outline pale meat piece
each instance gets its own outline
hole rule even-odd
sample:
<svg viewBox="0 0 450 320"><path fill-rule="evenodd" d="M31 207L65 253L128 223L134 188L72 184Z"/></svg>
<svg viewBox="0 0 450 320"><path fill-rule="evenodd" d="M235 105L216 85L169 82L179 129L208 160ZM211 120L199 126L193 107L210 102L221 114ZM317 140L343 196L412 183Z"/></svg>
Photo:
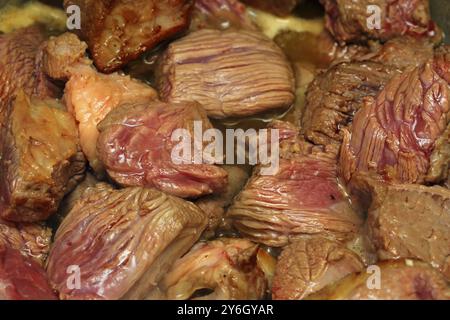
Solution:
<svg viewBox="0 0 450 320"><path fill-rule="evenodd" d="M248 5L258 9L270 12L279 16L287 16L304 0L242 0L242 2Z"/></svg>
<svg viewBox="0 0 450 320"><path fill-rule="evenodd" d="M320 236L314 236L310 237L304 237L295 241L283 249L283 251L278 259L272 289L272 298L276 300L301 300L313 293L318 291L350 274L362 271L364 268L364 264L356 254L341 244L327 239Z"/></svg>
<svg viewBox="0 0 450 320"><path fill-rule="evenodd" d="M252 300L263 299L268 285L268 281L263 270L259 265L258 256L260 250L258 245L243 239L230 239L224 238L208 242L201 242L196 245L183 257L174 263L172 267L161 282L160 287L168 299L175 300L199 299L212 300ZM200 292L211 291L202 296Z"/></svg>
<svg viewBox="0 0 450 320"><path fill-rule="evenodd" d="M191 203L175 197L169 196L154 189L130 188L116 190L105 184L99 184L95 187L87 189L57 231L47 265L47 271L52 287L58 291L61 299L96 299L104 300L127 299L143 299L153 290L173 263L190 249L200 236L207 224L207 216L197 207ZM72 274L66 272L69 266L79 266L80 287L74 286L68 287L67 283Z"/></svg>
<svg viewBox="0 0 450 320"><path fill-rule="evenodd" d="M50 249L52 233L51 229L40 224L22 223L13 223L2 220L0 220L0 246L7 246L20 252L24 256L26 256L36 261L41 265L44 265L46 259Z"/></svg>
<svg viewBox="0 0 450 320"><path fill-rule="evenodd" d="M362 224L362 218L353 210L343 188L338 181L336 155L323 148L310 145L298 136L298 130L290 124L279 122L273 126L280 129L281 142L279 167L274 175L260 175L260 167L256 168L252 176L243 190L237 197L227 212L227 216L232 222L234 227L246 238L270 246L281 247L303 235L322 235L333 238L339 241L346 241L354 238Z"/></svg>
<svg viewBox="0 0 450 320"><path fill-rule="evenodd" d="M409 260L400 260L402 261L385 262L378 265L376 269L372 268L370 273L364 270L360 273L350 275L338 282L327 287L318 293L308 297L308 299L315 300L450 300L450 289L449 285L440 273L427 264L419 261ZM376 281L374 277L378 275L379 282Z"/></svg>
<svg viewBox="0 0 450 320"><path fill-rule="evenodd" d="M1 218L12 221L23 222L43 221L55 213L63 196L72 190L85 173L85 159L80 148L77 127L74 119L69 113L65 111L63 106L54 100L40 100L36 98L30 98L21 91L14 101L9 111L1 133L0 148L2 159L0 166L0 210Z"/></svg>
<svg viewBox="0 0 450 320"><path fill-rule="evenodd" d="M200 30L170 44L159 63L157 74L157 79L161 100L168 102L195 101L201 104L211 118L242 117L249 116L263 112L289 108L294 101L294 77L293 72L282 51L276 44L259 32L244 30L237 31L231 30L222 31L218 30Z"/></svg>
<svg viewBox="0 0 450 320"><path fill-rule="evenodd" d="M132 1L126 0L111 1L107 0L64 0L65 9L73 4L79 6L82 14L80 35L88 44L91 53L96 66L102 72L109 73L119 69L129 62L138 58L142 53L153 48L163 41L171 38L185 31L189 26L191 9L193 4L193 0L136 0Z"/></svg>
<svg viewBox="0 0 450 320"><path fill-rule="evenodd" d="M45 271L38 263L27 257L25 257L17 250L4 246L0 242L0 300L56 300L57 298L55 294L49 285Z"/></svg>
<svg viewBox="0 0 450 320"><path fill-rule="evenodd" d="M201 124L204 131L213 128L203 109L195 103L168 104L157 101L143 104L126 104L115 109L97 126L100 133L97 145L97 153L110 177L116 182L123 186L141 186L151 188L156 188L164 192L184 198L195 198L205 195L221 192L227 186L227 172L214 164L205 161L195 162L195 155L202 154L203 150L198 148L195 139L194 125ZM183 129L187 130L183 134L183 139L188 138L190 157L182 151L177 152L181 142L173 137L175 132Z"/></svg>

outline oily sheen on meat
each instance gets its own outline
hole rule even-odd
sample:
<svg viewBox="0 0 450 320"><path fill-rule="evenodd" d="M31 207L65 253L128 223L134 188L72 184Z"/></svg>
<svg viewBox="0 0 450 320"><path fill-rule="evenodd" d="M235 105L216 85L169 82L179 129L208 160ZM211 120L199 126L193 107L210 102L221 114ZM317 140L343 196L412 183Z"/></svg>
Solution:
<svg viewBox="0 0 450 320"><path fill-rule="evenodd" d="M143 299L153 290L171 265L192 247L207 225L207 216L197 207L191 203L175 197L169 196L154 189L130 188L116 190L105 184L99 184L95 187L88 188L65 219L57 231L52 249L48 260L47 271L52 287L58 291L61 299ZM67 272L69 266L79 267L80 287L66 285L72 274Z"/></svg>
<svg viewBox="0 0 450 320"><path fill-rule="evenodd" d="M243 117L260 113L264 111L287 108L294 102L294 78L292 70L281 49L262 34L256 31L242 30L238 31L230 30L223 31L206 29L193 32L180 40L171 43L161 59L158 74L158 83L161 99L168 102L195 101L200 103L205 109L210 117L216 118L237 117Z"/></svg>
<svg viewBox="0 0 450 320"><path fill-rule="evenodd" d="M124 105L113 110L98 126L100 134L97 146L98 155L110 176L118 183L125 186L134 186L153 187L173 195L187 198L191 198L218 192L224 190L227 183L227 172L214 164L200 163L194 163L194 158L190 159L189 163L175 163L172 153L179 142L172 140L172 135L175 130L185 129L191 133L191 144L194 148L194 153L203 152L195 147L193 130L196 121L201 122L204 131L212 127L203 109L195 103L168 104L156 101L144 104Z"/></svg>
<svg viewBox="0 0 450 320"><path fill-rule="evenodd" d="M278 170L274 175L267 176L261 175L257 167L248 183L237 197L227 213L233 224L244 236L252 240L271 246L284 246L301 235L316 234L321 234L332 237L338 240L347 240L353 238L362 223L361 217L353 210L341 187L338 182L337 173L337 162L334 154L326 151L323 147L315 147L299 138L297 129L290 124L278 122L275 127L281 129L279 137L284 137L281 146L281 157Z"/></svg>

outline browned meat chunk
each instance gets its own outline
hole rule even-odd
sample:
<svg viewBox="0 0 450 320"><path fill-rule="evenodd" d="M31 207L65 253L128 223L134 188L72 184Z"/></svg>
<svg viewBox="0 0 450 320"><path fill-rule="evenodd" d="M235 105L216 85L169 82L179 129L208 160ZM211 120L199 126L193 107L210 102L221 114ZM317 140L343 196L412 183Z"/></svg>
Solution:
<svg viewBox="0 0 450 320"><path fill-rule="evenodd" d="M156 1L140 0L131 1L123 0L118 1L102 0L65 0L64 4L66 8L71 5L79 5L82 14L80 35L88 44L96 66L102 72L111 72L119 69L127 63L137 58L144 52L153 48L161 42L178 34L189 27L190 13L193 1L189 0L160 0Z"/></svg>
<svg viewBox="0 0 450 320"><path fill-rule="evenodd" d="M7 111L7 108L19 89L23 89L27 94L39 96L43 98L48 97L56 97L57 93L56 87L45 76L42 71L40 49L41 45L45 40L45 36L42 30L37 27L28 27L30 28L21 29L10 34L0 35L0 77L1 81L0 86L0 123L4 124L4 117Z"/></svg>
<svg viewBox="0 0 450 320"><path fill-rule="evenodd" d="M343 129L347 127L351 124L354 115L359 109L365 98L371 96L376 96L382 88L396 73L395 69L382 63L370 61L345 62L335 65L325 72L317 76L308 88L306 99L306 105L302 120L302 124L305 134L308 139L316 144L323 145L333 145L337 153L343 138Z"/></svg>
<svg viewBox="0 0 450 320"><path fill-rule="evenodd" d="M321 234L341 240L352 239L362 223L361 218L354 212L337 179L337 165L335 156L322 148L313 146L297 138L294 133L294 137L283 141L281 156L278 169L274 175L260 175L258 167L244 189L237 197L226 215L233 221L233 225L247 238L271 246L285 246L292 240L302 235L315 234ZM280 131L280 137L286 136L288 130Z"/></svg>
<svg viewBox="0 0 450 320"><path fill-rule="evenodd" d="M431 20L428 0L361 0L357 1L349 0L320 0L325 7L326 15L326 27L338 41L343 42L364 41L370 39L379 39L383 41L399 36L409 35L417 37L422 36L435 36L440 33L435 23ZM380 17L376 16L379 9ZM379 18L379 25L377 25L377 18Z"/></svg>
<svg viewBox="0 0 450 320"><path fill-rule="evenodd" d="M156 286L171 265L186 252L199 238L207 223L207 217L200 209L191 203L162 193L153 189L133 188L115 190L104 184L100 184L93 188L88 188L58 229L48 261L47 271L51 285L58 291L61 299L143 299ZM80 287L67 286L69 277L74 276L66 271L69 266L79 266Z"/></svg>
<svg viewBox="0 0 450 320"><path fill-rule="evenodd" d="M439 186L430 187L415 185L388 185L384 183L374 182L367 180L365 188L370 192L372 201L369 209L368 219L369 235L377 250L379 258L384 260L389 259L410 258L423 260L438 269L450 280L450 238L449 234L450 226L450 190Z"/></svg>
<svg viewBox="0 0 450 320"><path fill-rule="evenodd" d="M447 170L442 162L448 163L448 159L436 159L446 143L439 141L446 129L449 122L448 84L433 68L433 63L429 62L413 70L406 72L393 78L376 98L366 99L364 105L355 116L351 132L345 130L341 154L341 164L344 177L348 181L356 172L373 172L380 175L388 180L409 183L421 183L427 181L440 181L446 178Z"/></svg>
<svg viewBox="0 0 450 320"><path fill-rule="evenodd" d="M278 300L300 300L332 283L337 281L350 274L362 271L364 267L363 263L355 253L338 243L319 236L305 237L294 242L285 248L278 259L272 289L272 298Z"/></svg>
<svg viewBox="0 0 450 320"><path fill-rule="evenodd" d="M421 262L410 260L400 261L383 263L379 265L379 282L374 278L378 274L364 271L358 274L351 275L345 278L341 281L326 288L319 293L311 296L309 298L322 300L326 299L331 300L450 300L450 288L448 284L439 272L435 270L427 264Z"/></svg>
<svg viewBox="0 0 450 320"><path fill-rule="evenodd" d="M241 1L253 7L266 11L273 13L280 16L285 16L289 15L302 0L243 0Z"/></svg>
<svg viewBox="0 0 450 320"><path fill-rule="evenodd" d="M79 142L76 124L72 116L63 110L63 106L53 100L40 100L31 98L20 92L9 110L1 136L1 145L0 149L2 158L0 165L0 197L1 217L12 221L31 222L45 220L56 211L63 196L72 189L85 172L85 159L79 147Z"/></svg>
<svg viewBox="0 0 450 320"><path fill-rule="evenodd" d="M257 28L250 18L246 11L246 6L237 0L196 0L194 10L192 16L192 20L190 28L192 30L205 29L226 29L231 28L242 29L257 30Z"/></svg>
<svg viewBox="0 0 450 320"><path fill-rule="evenodd" d="M57 297L51 289L48 283L46 274L42 267L34 261L21 255L19 251L0 244L0 300L56 300Z"/></svg>
<svg viewBox="0 0 450 320"><path fill-rule="evenodd" d="M97 146L99 158L103 163L108 173L117 183L127 186L136 186L153 187L173 195L184 197L196 197L222 191L227 183L227 172L212 164L194 162L194 155L203 151L196 148L189 159L184 159L182 163L174 162L174 151L179 142L173 140L172 135L177 130L186 129L191 135L190 143L194 146L194 122L201 122L203 130L213 128L203 109L194 103L168 104L161 102L153 102L145 104L124 105L113 110L98 126L100 133Z"/></svg>
<svg viewBox="0 0 450 320"><path fill-rule="evenodd" d="M192 248L190 252L176 262L164 278L160 286L167 298L180 300L193 299L238 300L263 299L268 286L268 282L263 271L259 265L257 256L260 249L252 242L242 239L221 239L208 242L201 242ZM204 290L210 290L206 295L201 296L197 295Z"/></svg>
<svg viewBox="0 0 450 320"><path fill-rule="evenodd" d="M52 230L39 224L18 223L18 224L0 220L0 246L6 246L19 251L22 255L27 256L38 262L39 264L43 265L50 249Z"/></svg>
<svg viewBox="0 0 450 320"><path fill-rule="evenodd" d="M306 99L306 105L302 120L302 124L306 137L315 144L326 145L333 145L337 152L340 147L344 134L343 130L349 127L355 114L361 107L366 97L376 97L389 80L402 71L419 66L433 58L433 47L432 42L405 37L392 39L380 47L372 48L373 52L362 55L355 55L351 58L337 55L336 60L354 60L341 63L336 63L325 72L318 75L308 88Z"/></svg>
<svg viewBox="0 0 450 320"><path fill-rule="evenodd" d="M192 101L199 102L206 110L209 116L214 118L237 117L243 117L271 110L289 107L294 102L294 80L293 73L281 49L263 35L257 32L243 30L239 31L199 30L171 44L163 56L158 73L160 93L162 99L169 102Z"/></svg>

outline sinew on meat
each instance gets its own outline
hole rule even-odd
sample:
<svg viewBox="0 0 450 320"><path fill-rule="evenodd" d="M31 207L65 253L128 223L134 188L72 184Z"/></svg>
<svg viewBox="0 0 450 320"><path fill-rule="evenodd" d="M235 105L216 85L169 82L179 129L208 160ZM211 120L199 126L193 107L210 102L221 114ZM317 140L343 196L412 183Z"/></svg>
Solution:
<svg viewBox="0 0 450 320"><path fill-rule="evenodd" d="M280 137L282 137L279 167L274 175L260 175L260 166L255 169L253 175L240 194L236 197L227 214L236 229L245 237L251 240L271 246L279 247L284 246L298 237L304 235L322 234L340 241L352 240L362 223L362 219L352 208L338 179L336 155L324 148L313 146L298 137L298 130L291 124L276 121L271 127L280 129Z"/></svg>
<svg viewBox="0 0 450 320"><path fill-rule="evenodd" d="M152 187L176 196L187 198L195 198L205 195L223 191L227 183L227 172L219 167L201 160L201 163L195 163L195 155L203 152L194 141L195 135L194 126L200 122L204 131L213 128L204 110L198 104L192 103L168 104L157 101L151 103L130 105L126 104L112 110L98 126L100 134L97 145L97 153L108 173L118 184L125 186L135 186ZM184 129L189 133L188 142L192 151L191 156L178 164L176 157L185 155L174 153L180 142L172 138L174 131Z"/></svg>
<svg viewBox="0 0 450 320"><path fill-rule="evenodd" d="M192 203L162 193L154 189L130 188L116 190L105 184L100 184L87 189L57 231L47 265L47 271L52 287L58 291L61 299L104 299L108 300L121 299L143 299L153 290L172 264L192 247L207 225L207 216ZM66 272L69 266L79 266L80 287L66 285L72 274Z"/></svg>
<svg viewBox="0 0 450 320"><path fill-rule="evenodd" d="M196 31L181 39L170 44L159 63L158 76L158 85L162 101L170 102L195 101L201 104L211 118L244 117L267 111L288 108L294 101L294 77L293 72L281 49L269 39L259 32L244 30L237 31L233 30L205 30Z"/></svg>
<svg viewBox="0 0 450 320"><path fill-rule="evenodd" d="M350 274L362 271L364 267L364 264L357 255L342 244L325 238L321 236L313 236L311 237L303 237L286 246L278 258L272 289L272 298L276 300L299 300L303 299L309 295L320 290L328 285L341 279Z"/></svg>
<svg viewBox="0 0 450 320"><path fill-rule="evenodd" d="M63 5L67 8L73 5L79 6L82 15L80 37L88 43L96 67L102 72L109 73L119 69L129 62L138 58L142 53L153 48L161 42L185 31L189 26L191 9L194 1L190 0L136 0L132 1L122 0L117 1L101 0L65 0Z"/></svg>
<svg viewBox="0 0 450 320"><path fill-rule="evenodd" d="M2 157L0 165L0 198L1 218L12 221L25 222L41 221L46 219L56 211L64 195L72 190L84 174L85 166L85 159L80 149L78 134L75 121L71 115L65 111L63 106L54 100L41 100L29 97L21 91L12 104L6 117L6 122L2 128L0 149Z"/></svg>

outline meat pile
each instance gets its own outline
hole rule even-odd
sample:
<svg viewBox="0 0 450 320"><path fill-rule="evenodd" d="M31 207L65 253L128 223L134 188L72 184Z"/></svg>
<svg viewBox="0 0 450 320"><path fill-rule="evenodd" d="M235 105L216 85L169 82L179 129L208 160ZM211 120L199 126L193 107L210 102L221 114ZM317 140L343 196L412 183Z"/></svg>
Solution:
<svg viewBox="0 0 450 320"><path fill-rule="evenodd" d="M177 299L265 299L290 300L315 299L450 299L450 101L450 47L441 45L441 32L430 17L428 0L319 0L325 9L326 28L319 36L305 35L300 42L278 45L296 34L287 29L273 41L262 33L252 15L267 11L266 18L281 21L299 11L301 0L266 1L252 0L212 0L116 1L66 0L63 7L81 8L81 30L51 36L44 26L33 26L0 35L0 270L0 299L48 300ZM206 140L207 130L228 134L230 128L249 129L264 128L249 139L259 140L257 165L228 164L219 150L231 141ZM308 77L297 57L302 49L313 55ZM260 157L265 149L272 157L271 169ZM239 148L225 154L241 157ZM131 77L141 67L141 80ZM281 119L291 106L299 107Z"/></svg>

